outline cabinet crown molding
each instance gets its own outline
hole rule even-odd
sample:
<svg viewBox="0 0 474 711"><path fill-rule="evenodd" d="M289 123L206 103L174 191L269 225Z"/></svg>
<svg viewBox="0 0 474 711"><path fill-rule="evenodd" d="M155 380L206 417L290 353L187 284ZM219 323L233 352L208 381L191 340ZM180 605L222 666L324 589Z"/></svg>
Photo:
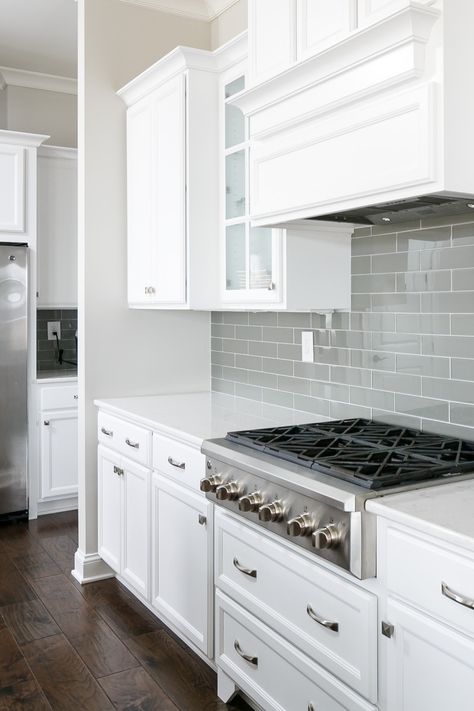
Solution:
<svg viewBox="0 0 474 711"><path fill-rule="evenodd" d="M48 135L37 134L33 134L7 130L0 130L0 143L3 144L37 147L50 138Z"/></svg>
<svg viewBox="0 0 474 711"><path fill-rule="evenodd" d="M77 80L73 78L47 74L7 67L0 66L0 89L10 86L15 86L46 91L50 91L69 94L77 94Z"/></svg>
<svg viewBox="0 0 474 711"><path fill-rule="evenodd" d="M144 7L155 10L206 21L211 21L217 18L217 17L239 1L237 0L120 0L123 2Z"/></svg>

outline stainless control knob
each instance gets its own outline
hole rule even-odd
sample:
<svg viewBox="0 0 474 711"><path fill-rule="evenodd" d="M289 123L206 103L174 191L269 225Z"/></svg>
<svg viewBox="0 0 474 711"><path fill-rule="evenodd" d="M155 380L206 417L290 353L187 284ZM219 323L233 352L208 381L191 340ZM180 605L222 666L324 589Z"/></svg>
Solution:
<svg viewBox="0 0 474 711"><path fill-rule="evenodd" d="M200 485L200 490L207 493L210 492L215 492L218 486L222 485L222 478L218 475L211 475L201 480Z"/></svg>
<svg viewBox="0 0 474 711"><path fill-rule="evenodd" d="M340 544L342 537L340 532L336 525L330 523L329 525L318 529L313 532L312 541L314 547L319 550L335 548Z"/></svg>
<svg viewBox="0 0 474 711"><path fill-rule="evenodd" d="M283 509L281 503L278 501L274 501L274 502L260 506L258 515L260 520L264 522L276 522L282 519L283 513Z"/></svg>
<svg viewBox="0 0 474 711"><path fill-rule="evenodd" d="M218 500L232 500L237 498L239 494L239 488L237 482L231 482L219 485L216 490L216 496Z"/></svg>
<svg viewBox="0 0 474 711"><path fill-rule="evenodd" d="M309 535L313 529L313 522L311 516L308 514L303 514L292 519L287 522L287 534L294 537L303 536Z"/></svg>
<svg viewBox="0 0 474 711"><path fill-rule="evenodd" d="M247 495L243 496L239 499L239 510L245 512L257 511L262 504L263 500L261 494L258 492L254 492Z"/></svg>

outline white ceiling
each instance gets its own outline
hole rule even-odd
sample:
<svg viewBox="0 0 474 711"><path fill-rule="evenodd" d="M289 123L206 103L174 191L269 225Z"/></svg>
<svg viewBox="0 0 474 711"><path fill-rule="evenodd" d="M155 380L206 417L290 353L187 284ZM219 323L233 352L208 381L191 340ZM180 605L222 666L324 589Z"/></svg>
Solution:
<svg viewBox="0 0 474 711"><path fill-rule="evenodd" d="M77 2L73 0L0 0L0 66L9 67L67 77L77 77Z"/></svg>

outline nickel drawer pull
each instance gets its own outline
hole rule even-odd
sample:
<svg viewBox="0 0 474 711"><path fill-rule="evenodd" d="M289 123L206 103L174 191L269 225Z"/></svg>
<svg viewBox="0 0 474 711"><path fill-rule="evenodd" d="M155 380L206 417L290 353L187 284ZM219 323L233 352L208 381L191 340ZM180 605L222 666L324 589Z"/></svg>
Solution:
<svg viewBox="0 0 474 711"><path fill-rule="evenodd" d="M177 468L184 470L185 470L186 466L186 462L179 462L175 460L170 456L169 456L167 460L170 465Z"/></svg>
<svg viewBox="0 0 474 711"><path fill-rule="evenodd" d="M113 437L113 432L112 430L108 430L104 427L101 427L101 432L108 437Z"/></svg>
<svg viewBox="0 0 474 711"><path fill-rule="evenodd" d="M442 582L441 587L443 595L449 599L467 608L474 609L474 599L467 598L451 590L445 582Z"/></svg>
<svg viewBox="0 0 474 711"><path fill-rule="evenodd" d="M320 617L313 609L309 603L307 606L307 614L316 622L322 626L335 632L338 632L339 628L339 623L326 620Z"/></svg>
<svg viewBox="0 0 474 711"><path fill-rule="evenodd" d="M239 644L238 640L234 640L234 648L236 651L243 659L256 667L258 667L258 657L250 655L244 653Z"/></svg>
<svg viewBox="0 0 474 711"><path fill-rule="evenodd" d="M241 565L236 557L234 557L233 561L233 565L241 572L246 575L253 578L257 578L257 570L253 569L249 569Z"/></svg>
<svg viewBox="0 0 474 711"><path fill-rule="evenodd" d="M131 442L127 437L125 441L128 446L129 446L136 449L139 449L139 442Z"/></svg>
<svg viewBox="0 0 474 711"><path fill-rule="evenodd" d="M315 706L311 703L309 703L308 706L308 711L316 711L316 710Z"/></svg>
<svg viewBox="0 0 474 711"><path fill-rule="evenodd" d="M114 465L113 469L114 473L118 475L118 476L122 476L124 475L124 471L123 469L118 467L119 466Z"/></svg>

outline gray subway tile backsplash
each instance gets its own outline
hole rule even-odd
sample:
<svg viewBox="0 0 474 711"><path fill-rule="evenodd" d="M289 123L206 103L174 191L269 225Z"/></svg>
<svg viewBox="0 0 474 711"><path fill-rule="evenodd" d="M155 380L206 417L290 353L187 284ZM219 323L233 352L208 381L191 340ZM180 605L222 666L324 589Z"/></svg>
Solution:
<svg viewBox="0 0 474 711"><path fill-rule="evenodd" d="M66 370L77 371L77 352L75 335L77 331L77 309L37 309L37 371ZM47 321L60 321L61 335L59 347L63 350L63 363L59 365L57 345L56 341L48 340L47 333Z"/></svg>
<svg viewBox="0 0 474 711"><path fill-rule="evenodd" d="M432 218L396 226L363 228L354 232L352 265L353 283L352 312L334 314L330 325L325 315L314 313L213 313L212 339L213 389L273 405L292 407L308 413L308 418L341 418L361 416L474 440L474 222L471 214L454 218ZM301 358L301 334L303 330L313 330L315 363L302 363Z"/></svg>

